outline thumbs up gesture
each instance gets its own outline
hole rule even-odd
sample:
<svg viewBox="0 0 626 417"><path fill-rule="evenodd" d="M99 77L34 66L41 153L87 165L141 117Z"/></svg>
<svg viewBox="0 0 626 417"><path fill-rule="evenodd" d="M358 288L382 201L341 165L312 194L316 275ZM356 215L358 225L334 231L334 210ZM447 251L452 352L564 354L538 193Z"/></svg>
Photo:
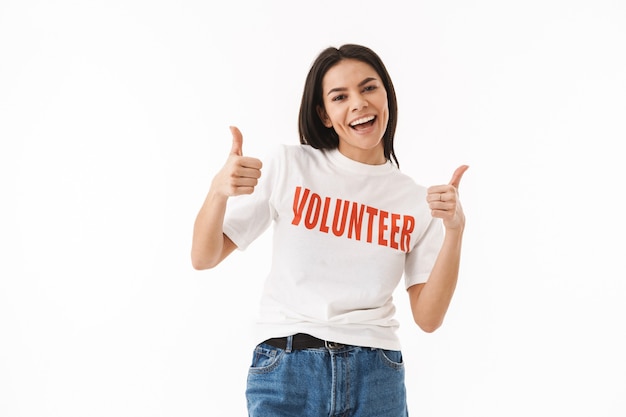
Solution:
<svg viewBox="0 0 626 417"><path fill-rule="evenodd" d="M448 230L456 229L463 230L465 223L465 218L459 198L458 190L461 178L465 172L469 167L465 164L456 169L450 182L445 185L438 185L429 187L427 191L427 200L433 217L443 219L444 225Z"/></svg>
<svg viewBox="0 0 626 417"><path fill-rule="evenodd" d="M219 194L228 197L252 193L261 175L262 162L258 158L247 157L243 156L242 146L243 144L243 137L238 127L230 126L232 137L232 147L226 162L220 171L215 176L212 183L212 188Z"/></svg>

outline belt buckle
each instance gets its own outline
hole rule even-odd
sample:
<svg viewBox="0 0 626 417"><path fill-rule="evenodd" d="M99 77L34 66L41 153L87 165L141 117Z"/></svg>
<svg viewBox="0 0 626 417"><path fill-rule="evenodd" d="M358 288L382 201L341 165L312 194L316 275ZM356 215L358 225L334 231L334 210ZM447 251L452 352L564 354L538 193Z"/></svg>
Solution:
<svg viewBox="0 0 626 417"><path fill-rule="evenodd" d="M339 343L328 341L325 340L324 343L326 348L330 350L336 350L344 347L345 345Z"/></svg>

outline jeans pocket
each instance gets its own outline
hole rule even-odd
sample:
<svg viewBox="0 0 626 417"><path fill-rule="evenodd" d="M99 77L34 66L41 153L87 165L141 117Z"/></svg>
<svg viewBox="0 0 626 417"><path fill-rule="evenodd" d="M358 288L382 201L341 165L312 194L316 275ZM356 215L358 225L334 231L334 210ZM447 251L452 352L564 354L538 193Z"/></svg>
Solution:
<svg viewBox="0 0 626 417"><path fill-rule="evenodd" d="M378 349L379 355L384 364L388 366L393 369L400 370L404 368L404 364L401 351L397 350Z"/></svg>
<svg viewBox="0 0 626 417"><path fill-rule="evenodd" d="M284 351L280 349L264 344L259 344L254 350L252 361L249 371L256 374L266 373L272 371L278 365L280 358L284 355Z"/></svg>

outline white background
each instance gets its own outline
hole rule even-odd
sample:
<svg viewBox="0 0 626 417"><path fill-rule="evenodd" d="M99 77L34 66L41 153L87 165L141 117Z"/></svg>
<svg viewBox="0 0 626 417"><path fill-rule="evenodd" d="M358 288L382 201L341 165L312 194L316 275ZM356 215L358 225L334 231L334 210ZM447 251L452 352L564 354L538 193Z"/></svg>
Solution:
<svg viewBox="0 0 626 417"><path fill-rule="evenodd" d="M40 1L0 0L0 417L245 416L245 378L251 355L249 333L268 260L269 234L211 271L193 271L189 258L192 224L212 178L230 150L229 124L238 125L244 134L244 154L260 157L275 143L297 144L297 111L305 75L315 56L325 47L354 41L372 47L384 60L396 86L400 109L396 148L402 169L424 185L447 183L458 164L470 164L460 189L467 218L460 282L444 326L433 334L423 334L412 322L403 290L396 297L407 371L410 413L415 416L623 416L626 412L624 241L623 144L626 138L626 3L619 1L336 1Z"/></svg>

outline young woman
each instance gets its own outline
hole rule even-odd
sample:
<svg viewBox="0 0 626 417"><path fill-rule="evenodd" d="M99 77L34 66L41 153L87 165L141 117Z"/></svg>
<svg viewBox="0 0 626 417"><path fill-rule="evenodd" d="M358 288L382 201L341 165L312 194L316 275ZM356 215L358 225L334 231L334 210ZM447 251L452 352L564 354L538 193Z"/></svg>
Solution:
<svg viewBox="0 0 626 417"><path fill-rule="evenodd" d="M299 116L300 145L282 145L264 165L256 158L243 156L241 131L232 126L233 144L226 164L215 176L194 224L191 262L196 269L213 268L237 248L243 250L273 223L273 252L271 269L265 278L256 337L258 341L249 371L246 394L250 416L331 416L396 417L407 416L404 370L392 295L403 276L415 323L427 333L441 326L457 283L465 218L458 197L458 185L467 166L458 167L449 184L424 188L400 171L393 144L397 118L397 103L392 81L380 57L368 47L350 44L323 50L313 64L306 79Z"/></svg>

